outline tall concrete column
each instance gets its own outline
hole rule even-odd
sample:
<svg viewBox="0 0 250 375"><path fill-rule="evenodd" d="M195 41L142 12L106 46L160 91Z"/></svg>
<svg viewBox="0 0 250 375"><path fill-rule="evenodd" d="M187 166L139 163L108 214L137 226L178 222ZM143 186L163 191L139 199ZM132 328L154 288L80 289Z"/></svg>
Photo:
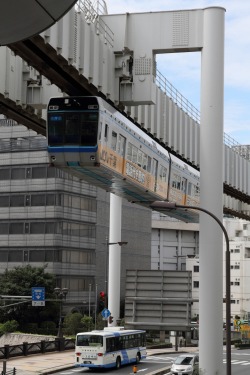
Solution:
<svg viewBox="0 0 250 375"><path fill-rule="evenodd" d="M201 195L200 206L214 214L219 220L223 221L223 136L224 132L223 121L224 99L224 35L225 9L218 7L204 9L203 40L203 48L201 54L201 113L200 136L200 177ZM222 374L223 342L223 308L222 304L223 294L223 232L215 220L205 213L200 213L200 294L199 298L200 314L199 349L201 374L218 375Z"/></svg>
<svg viewBox="0 0 250 375"><path fill-rule="evenodd" d="M112 326L116 326L116 322L120 317L120 289L121 267L121 246L118 244L114 244L109 246L109 267L108 290L108 307L113 317L113 323L108 324ZM116 243L121 241L121 224L122 202L122 198L110 193L110 218L109 241L111 243Z"/></svg>

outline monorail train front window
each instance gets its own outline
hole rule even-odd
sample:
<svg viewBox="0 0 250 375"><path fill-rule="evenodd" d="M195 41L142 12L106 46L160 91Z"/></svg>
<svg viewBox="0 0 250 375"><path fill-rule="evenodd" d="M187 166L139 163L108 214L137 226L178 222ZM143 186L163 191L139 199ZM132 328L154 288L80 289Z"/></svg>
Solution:
<svg viewBox="0 0 250 375"><path fill-rule="evenodd" d="M79 144L79 130L80 118L79 114L67 114L65 117L65 144L73 145L78 144Z"/></svg>
<svg viewBox="0 0 250 375"><path fill-rule="evenodd" d="M97 144L98 126L98 112L86 112L81 114L81 125L80 144L83 146L94 146Z"/></svg>
<svg viewBox="0 0 250 375"><path fill-rule="evenodd" d="M48 119L48 144L53 146L54 145L62 145L64 142L64 127L63 123L64 119L62 114L51 113L53 114L49 114Z"/></svg>

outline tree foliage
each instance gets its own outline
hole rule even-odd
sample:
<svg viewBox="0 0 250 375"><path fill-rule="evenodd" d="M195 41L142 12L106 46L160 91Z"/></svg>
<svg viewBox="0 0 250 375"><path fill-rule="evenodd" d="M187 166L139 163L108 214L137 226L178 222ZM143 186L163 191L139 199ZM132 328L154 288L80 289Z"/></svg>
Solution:
<svg viewBox="0 0 250 375"><path fill-rule="evenodd" d="M53 294L56 282L54 276L45 272L46 266L42 267L32 267L29 265L22 267L20 266L10 270L6 268L4 274L0 275L0 285L1 295L4 296L31 296L32 292L32 287L45 287L45 298L54 298ZM14 320L19 323L20 329L28 323L39 323L45 320L53 320L57 309L56 303L46 302L46 307L36 307L32 306L31 299L27 303L17 304L18 301L2 298L0 305L1 311L0 318L0 322L5 322L9 320Z"/></svg>
<svg viewBox="0 0 250 375"><path fill-rule="evenodd" d="M64 319L64 325L63 323L65 333L69 335L75 335L82 330L82 323L81 325L82 314L77 312L73 313L71 313L66 315Z"/></svg>

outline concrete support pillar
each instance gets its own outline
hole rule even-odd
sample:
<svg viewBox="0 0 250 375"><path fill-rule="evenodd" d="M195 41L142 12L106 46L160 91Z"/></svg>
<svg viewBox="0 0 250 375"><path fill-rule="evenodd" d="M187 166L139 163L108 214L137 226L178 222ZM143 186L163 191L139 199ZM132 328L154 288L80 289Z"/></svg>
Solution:
<svg viewBox="0 0 250 375"><path fill-rule="evenodd" d="M111 326L117 326L116 322L120 319L120 289L121 267L121 246L118 244L109 245L109 267L108 290L108 308L113 318L113 323L110 323ZM121 241L121 224L122 202L122 198L110 193L110 218L109 241L111 243L116 243Z"/></svg>
<svg viewBox="0 0 250 375"><path fill-rule="evenodd" d="M225 9L218 7L204 9L203 40L203 47L201 55L201 114L200 137L200 178L201 194L200 207L212 212L219 220L223 221L223 136L224 132L223 121L224 97L224 35ZM217 222L211 217L205 213L200 213L200 294L199 298L200 312L199 352L200 356L200 366L202 374L217 375L222 374L223 342L223 332L222 328L223 318L222 300L223 296L223 233Z"/></svg>

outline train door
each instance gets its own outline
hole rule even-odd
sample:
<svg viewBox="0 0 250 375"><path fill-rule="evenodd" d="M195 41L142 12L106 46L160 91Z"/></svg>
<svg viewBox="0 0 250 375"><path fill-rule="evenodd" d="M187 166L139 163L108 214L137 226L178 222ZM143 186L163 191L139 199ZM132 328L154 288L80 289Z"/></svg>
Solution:
<svg viewBox="0 0 250 375"><path fill-rule="evenodd" d="M183 204L186 204L187 188L187 179L182 177L181 185L182 197Z"/></svg>
<svg viewBox="0 0 250 375"><path fill-rule="evenodd" d="M152 163L152 175L154 179L154 190L156 193L157 189L157 183L158 167L158 162L157 160L153 158Z"/></svg>
<svg viewBox="0 0 250 375"><path fill-rule="evenodd" d="M123 135L119 134L118 141L118 149L117 151L121 158L121 173L124 174L125 172L125 159L126 143L126 139Z"/></svg>

